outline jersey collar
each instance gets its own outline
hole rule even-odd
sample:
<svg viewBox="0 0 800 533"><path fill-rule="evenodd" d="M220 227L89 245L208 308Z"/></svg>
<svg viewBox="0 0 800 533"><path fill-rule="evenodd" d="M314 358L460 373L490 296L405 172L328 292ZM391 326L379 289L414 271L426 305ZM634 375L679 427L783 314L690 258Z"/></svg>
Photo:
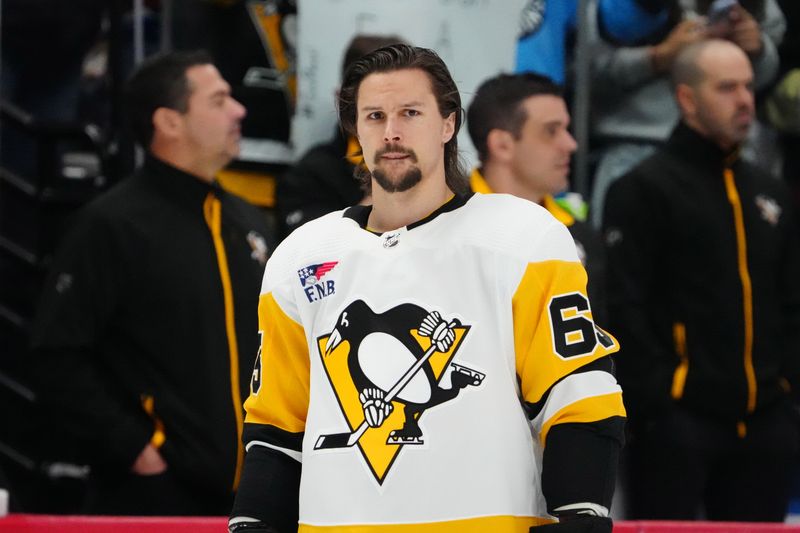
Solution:
<svg viewBox="0 0 800 533"><path fill-rule="evenodd" d="M456 194L441 206L425 217L420 220L406 226L407 231L423 225L433 220L442 214L453 211L463 206L473 194L472 191L462 195ZM361 228L377 235L382 235L382 233L373 231L367 228L368 219L372 209L372 205L363 206L357 205L346 209L342 216L354 220Z"/></svg>

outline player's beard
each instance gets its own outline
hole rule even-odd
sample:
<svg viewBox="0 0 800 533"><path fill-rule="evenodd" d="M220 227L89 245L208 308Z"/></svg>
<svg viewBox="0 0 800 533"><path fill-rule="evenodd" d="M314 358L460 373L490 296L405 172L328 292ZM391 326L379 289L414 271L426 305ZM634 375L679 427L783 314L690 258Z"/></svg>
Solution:
<svg viewBox="0 0 800 533"><path fill-rule="evenodd" d="M384 191L389 193L402 192L409 190L420 182L422 178L421 171L418 166L413 165L406 170L403 174L398 177L391 178L384 170L378 167L380 159L385 153L404 153L408 155L411 162L416 164L417 160L416 154L412 150L392 145L380 150L375 154L375 168L371 173L373 178Z"/></svg>
<svg viewBox="0 0 800 533"><path fill-rule="evenodd" d="M377 169L372 172L372 176L381 188L388 193L403 192L410 189L420 182L422 177L421 171L418 167L414 166L407 170L399 179L392 180L383 170Z"/></svg>

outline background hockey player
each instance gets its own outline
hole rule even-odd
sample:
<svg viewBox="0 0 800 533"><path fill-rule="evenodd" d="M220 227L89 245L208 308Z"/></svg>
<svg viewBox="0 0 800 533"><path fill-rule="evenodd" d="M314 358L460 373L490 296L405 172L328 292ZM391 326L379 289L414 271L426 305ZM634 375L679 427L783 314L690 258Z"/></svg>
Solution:
<svg viewBox="0 0 800 533"><path fill-rule="evenodd" d="M543 208L514 196L466 194L466 180L458 160L456 138L462 116L459 92L445 65L432 50L394 44L367 54L347 70L339 97L339 117L345 131L358 137L365 163L361 177L371 180L374 204L331 213L300 227L278 247L267 266L259 306L262 343L247 403L244 437L248 453L229 527L232 531L402 531L611 532L609 510L625 413L609 355L619 349L614 339L595 326L586 292L586 277L568 230ZM403 428L410 403L430 407L412 412L425 442L411 445L392 440L392 433ZM447 400L432 406L431 395L459 387L465 374L473 380ZM325 272L309 282L309 272Z"/></svg>

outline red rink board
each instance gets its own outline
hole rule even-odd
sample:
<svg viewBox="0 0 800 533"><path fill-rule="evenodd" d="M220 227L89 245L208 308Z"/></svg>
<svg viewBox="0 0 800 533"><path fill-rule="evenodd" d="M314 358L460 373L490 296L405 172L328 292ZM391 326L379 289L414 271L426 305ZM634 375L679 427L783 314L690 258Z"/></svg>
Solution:
<svg viewBox="0 0 800 533"><path fill-rule="evenodd" d="M227 517L97 517L12 514L0 519L0 533L184 533L226 533ZM784 525L780 524L699 522L624 521L619 521L614 524L614 533L800 533L800 524Z"/></svg>
<svg viewBox="0 0 800 533"><path fill-rule="evenodd" d="M123 533L227 533L227 517L157 517L67 516L12 514L0 519L0 532L5 533Z"/></svg>

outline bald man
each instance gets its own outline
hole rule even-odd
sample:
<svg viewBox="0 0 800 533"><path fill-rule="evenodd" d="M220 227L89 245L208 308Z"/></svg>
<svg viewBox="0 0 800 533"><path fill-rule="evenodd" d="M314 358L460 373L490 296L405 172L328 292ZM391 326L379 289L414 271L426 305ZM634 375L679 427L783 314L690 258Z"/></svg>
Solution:
<svg viewBox="0 0 800 533"><path fill-rule="evenodd" d="M707 40L686 47L676 60L671 74L681 119L664 147L611 186L604 214L604 235L608 249L609 291L608 298L611 323L623 346L618 362L633 434L630 451L632 511L637 519L693 519L700 508L712 520L783 521L787 506L790 475L797 451L798 431L794 414L800 380L800 262L789 197L782 183L739 158L739 149L754 118L753 73L747 54L730 41Z"/></svg>

